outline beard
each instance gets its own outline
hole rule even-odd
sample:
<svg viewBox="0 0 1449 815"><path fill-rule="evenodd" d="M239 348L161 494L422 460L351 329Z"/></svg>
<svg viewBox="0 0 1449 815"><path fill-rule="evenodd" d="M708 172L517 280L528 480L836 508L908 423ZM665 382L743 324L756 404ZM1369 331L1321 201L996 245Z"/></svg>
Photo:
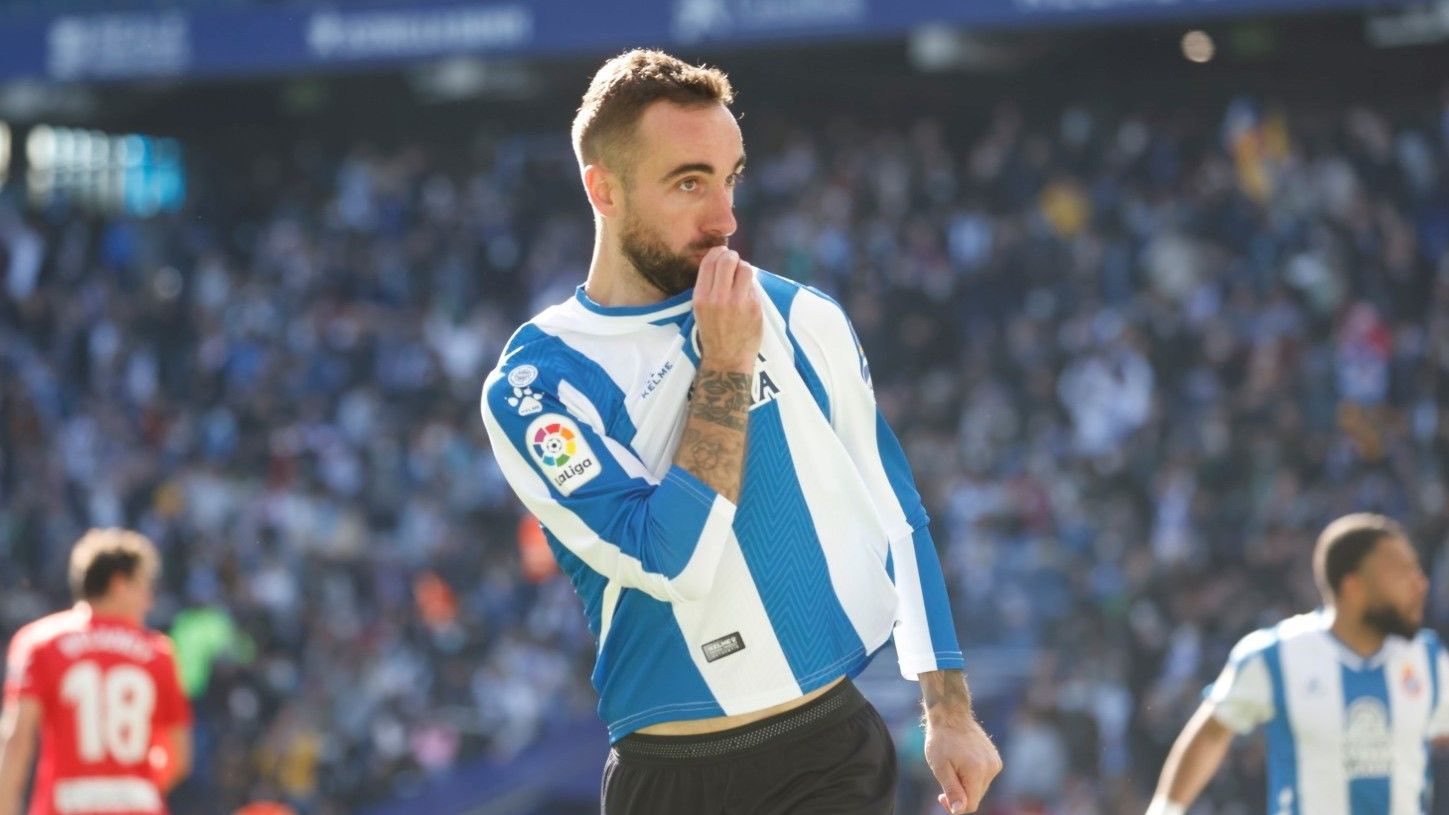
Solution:
<svg viewBox="0 0 1449 815"><path fill-rule="evenodd" d="M1369 608L1364 611L1362 618L1364 623L1381 634L1398 636L1408 639L1414 638L1420 629L1420 624L1409 619L1395 608L1386 604Z"/></svg>
<svg viewBox="0 0 1449 815"><path fill-rule="evenodd" d="M672 251L657 234L631 214L626 217L621 237L621 251L643 278L667 297L671 297L690 289L696 284L700 262L694 259L693 254L724 244L727 240L722 236L711 237L689 245L683 253Z"/></svg>

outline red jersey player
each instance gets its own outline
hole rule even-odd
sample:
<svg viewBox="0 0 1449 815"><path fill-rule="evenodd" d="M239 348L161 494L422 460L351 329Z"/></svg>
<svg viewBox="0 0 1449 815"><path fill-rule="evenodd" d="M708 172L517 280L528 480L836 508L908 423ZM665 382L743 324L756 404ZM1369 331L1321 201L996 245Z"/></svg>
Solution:
<svg viewBox="0 0 1449 815"><path fill-rule="evenodd" d="M40 619L22 628L10 642L0 719L0 815L18 815L38 733L41 749L29 815L166 815L164 794L189 772L191 710L181 687L169 637L142 626L152 603L159 562L153 543L138 533L117 529L91 530L75 544L69 563L69 582L78 601L73 608Z"/></svg>

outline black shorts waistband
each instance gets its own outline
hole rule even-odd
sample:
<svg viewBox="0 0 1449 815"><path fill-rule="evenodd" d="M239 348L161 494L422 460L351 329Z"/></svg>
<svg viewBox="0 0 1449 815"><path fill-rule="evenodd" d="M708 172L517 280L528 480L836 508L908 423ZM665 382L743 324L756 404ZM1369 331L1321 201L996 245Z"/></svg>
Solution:
<svg viewBox="0 0 1449 815"><path fill-rule="evenodd" d="M819 697L801 706L743 726L713 733L684 736L666 736L636 733L623 737L612 748L623 758L667 760L715 759L749 752L788 734L806 735L819 728L828 726L853 714L868 703L851 681L847 678Z"/></svg>

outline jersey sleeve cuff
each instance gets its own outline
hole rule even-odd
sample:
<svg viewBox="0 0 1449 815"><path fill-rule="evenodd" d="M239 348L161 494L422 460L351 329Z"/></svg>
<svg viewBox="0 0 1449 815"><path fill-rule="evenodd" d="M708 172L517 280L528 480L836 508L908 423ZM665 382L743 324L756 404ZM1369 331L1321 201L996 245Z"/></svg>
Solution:
<svg viewBox="0 0 1449 815"><path fill-rule="evenodd" d="M964 670L965 662L961 651L940 651L934 653L918 654L898 653L898 662L901 674L906 679L912 681L918 680L919 674L939 670Z"/></svg>
<svg viewBox="0 0 1449 815"><path fill-rule="evenodd" d="M677 500L670 500L669 505L686 505L690 503L707 508L711 507L716 500L723 501L733 513L735 505L716 491L709 485L679 465L672 465L659 486L659 490L669 490Z"/></svg>

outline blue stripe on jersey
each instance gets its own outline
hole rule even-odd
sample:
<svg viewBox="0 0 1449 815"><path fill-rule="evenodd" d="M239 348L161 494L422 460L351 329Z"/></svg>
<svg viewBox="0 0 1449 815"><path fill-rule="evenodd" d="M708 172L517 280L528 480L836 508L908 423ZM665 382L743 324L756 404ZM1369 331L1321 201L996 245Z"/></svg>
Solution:
<svg viewBox="0 0 1449 815"><path fill-rule="evenodd" d="M793 331L788 330L791 306L801 290L800 285L770 273L761 273L758 277L763 289L784 319L787 326L787 335L791 344L795 359L795 367L827 420L831 420L831 408L828 394L821 379L804 353Z"/></svg>
<svg viewBox="0 0 1449 815"><path fill-rule="evenodd" d="M748 567L795 679L806 692L837 676L848 672L866 657L865 648L837 597L781 423L779 399L760 405L750 413L746 466L734 528ZM816 474L812 477L829 478L830 474Z"/></svg>
<svg viewBox="0 0 1449 815"><path fill-rule="evenodd" d="M1341 664L1342 692L1346 720L1354 703L1364 700L1377 703L1385 715L1386 735L1390 740L1393 726L1391 706L1385 674L1385 669L1381 666L1357 670ZM1349 778L1350 812L1360 815L1387 815L1390 811L1390 777ZM1392 743L1385 743L1383 749L1392 750Z"/></svg>
<svg viewBox="0 0 1449 815"><path fill-rule="evenodd" d="M569 577L583 605L587 623L592 634L597 642L601 632L602 622L601 618L603 593L607 585L607 579L587 566L583 561L564 546L555 535L544 528L545 538L563 573Z"/></svg>
<svg viewBox="0 0 1449 815"><path fill-rule="evenodd" d="M625 589L620 592L616 615L630 623L613 627L596 662L592 677L593 684L600 696L599 714L608 727L611 742L638 729L660 722L715 717L725 715L694 663L670 604L658 601L636 589ZM617 669L622 665L649 665L654 669L647 673ZM650 711L646 716L637 711Z"/></svg>
<svg viewBox="0 0 1449 815"><path fill-rule="evenodd" d="M1260 653L1269 673L1275 713L1267 725L1268 802L1267 811L1270 815L1300 815L1298 792L1296 742L1290 721L1282 665L1281 644L1277 639Z"/></svg>
<svg viewBox="0 0 1449 815"><path fill-rule="evenodd" d="M696 322L693 309L684 313L681 319L677 324L680 333L684 338L682 349L686 357L697 371L702 361L696 347Z"/></svg>
<svg viewBox="0 0 1449 815"><path fill-rule="evenodd" d="M898 441L882 414L877 409L877 444L883 467L902 510L913 529L919 529L926 526L929 520L914 482L910 466Z"/></svg>
<svg viewBox="0 0 1449 815"><path fill-rule="evenodd" d="M945 592L933 591L922 591L923 601L926 607L926 618L933 649L937 656L938 670L964 668L964 658L957 656L947 656L943 654L956 653L960 650L948 597ZM918 578L922 586L944 586L944 577L932 537L927 526L922 526L914 532L912 544L915 548ZM888 563L888 573L893 571Z"/></svg>
<svg viewBox="0 0 1449 815"><path fill-rule="evenodd" d="M1431 714L1438 710L1440 689L1439 682L1439 656L1442 645L1437 635L1432 632L1427 632L1423 637L1428 659L1430 683L1431 704L1430 708Z"/></svg>
<svg viewBox="0 0 1449 815"><path fill-rule="evenodd" d="M1436 634L1428 631L1423 637L1428 659L1430 688L1430 715L1432 716L1437 712L1440 701L1439 672L1439 653L1441 644ZM1434 787L1433 755L1427 740L1424 745L1425 778L1420 798L1420 808L1422 812L1427 812L1432 804Z"/></svg>
<svg viewBox="0 0 1449 815"><path fill-rule="evenodd" d="M681 325L687 320L692 320L693 316L693 310L688 310L672 316L663 317L655 320L649 321L651 325L661 326L672 325Z"/></svg>
<svg viewBox="0 0 1449 815"><path fill-rule="evenodd" d="M593 360L573 349L560 338L545 332L531 324L525 324L509 343L508 354L530 346L503 365L505 372L522 363L533 364L538 370L537 384L546 391L557 396L559 380L566 381L585 395L596 407L605 423L606 434L625 445L631 445L637 431L625 408L623 392L605 370ZM499 380L503 388L509 388L505 377Z"/></svg>

